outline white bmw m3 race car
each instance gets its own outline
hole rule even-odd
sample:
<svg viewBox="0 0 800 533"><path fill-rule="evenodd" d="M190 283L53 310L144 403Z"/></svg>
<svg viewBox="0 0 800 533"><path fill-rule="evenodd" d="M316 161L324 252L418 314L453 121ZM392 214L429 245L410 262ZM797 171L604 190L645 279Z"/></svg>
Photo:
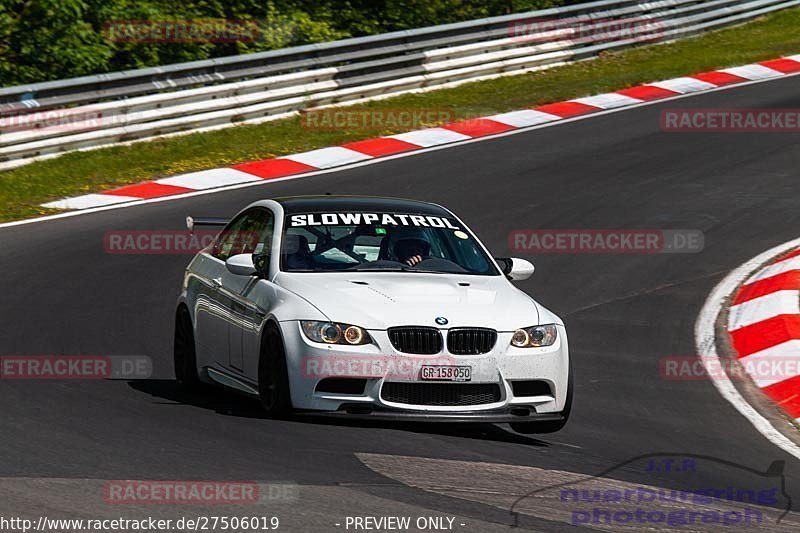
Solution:
<svg viewBox="0 0 800 533"><path fill-rule="evenodd" d="M572 399L572 378L566 331L561 320L510 282L530 278L534 265L521 259L495 259L464 223L446 208L426 202L372 197L316 196L271 199L255 202L230 220L187 218L188 226L225 225L213 244L199 253L187 268L176 314L174 361L177 380L187 387L213 382L259 398L268 414L278 417L302 414L397 420L510 423L516 432L543 433L561 430L569 417Z"/></svg>

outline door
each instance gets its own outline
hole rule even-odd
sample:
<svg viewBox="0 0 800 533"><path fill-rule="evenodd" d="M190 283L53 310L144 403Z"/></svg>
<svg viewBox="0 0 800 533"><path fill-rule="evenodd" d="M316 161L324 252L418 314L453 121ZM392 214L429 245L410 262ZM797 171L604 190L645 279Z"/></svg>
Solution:
<svg viewBox="0 0 800 533"><path fill-rule="evenodd" d="M222 286L220 290L221 299L229 308L229 319L227 325L227 360L223 363L228 367L243 373L244 353L257 337L261 322L265 317L250 295L262 280L255 276L238 276L226 270L222 278ZM274 223L274 215L268 208L258 207L248 211L247 215L234 230L235 239L231 239L225 253L228 257L238 254L269 254L272 242Z"/></svg>
<svg viewBox="0 0 800 533"><path fill-rule="evenodd" d="M225 267L225 261L232 256L244 253L254 253L262 247L267 232L271 236L274 217L269 209L258 207L245 211L229 223L219 236L212 252L213 259L215 263L217 276L210 279L209 284L217 288L209 296L210 302L205 334L214 361L221 366L241 369L241 337L246 316L245 295L248 287L259 281L256 277L239 276L232 273Z"/></svg>

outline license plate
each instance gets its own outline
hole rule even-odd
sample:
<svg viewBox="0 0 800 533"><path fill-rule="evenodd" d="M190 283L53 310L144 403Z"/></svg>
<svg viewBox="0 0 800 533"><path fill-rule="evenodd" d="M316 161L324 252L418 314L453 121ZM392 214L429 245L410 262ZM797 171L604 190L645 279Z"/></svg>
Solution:
<svg viewBox="0 0 800 533"><path fill-rule="evenodd" d="M471 366L422 366L420 373L420 380L441 381L448 381L465 382L471 380Z"/></svg>

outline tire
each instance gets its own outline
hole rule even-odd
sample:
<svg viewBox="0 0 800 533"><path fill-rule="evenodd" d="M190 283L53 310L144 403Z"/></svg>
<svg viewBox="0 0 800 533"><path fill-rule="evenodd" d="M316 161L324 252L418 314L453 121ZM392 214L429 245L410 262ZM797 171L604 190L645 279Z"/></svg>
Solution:
<svg viewBox="0 0 800 533"><path fill-rule="evenodd" d="M287 366L283 342L279 330L274 324L270 323L262 343L258 371L258 387L261 404L268 415L273 418L286 418L291 414L293 407L291 401L291 397Z"/></svg>
<svg viewBox="0 0 800 533"><path fill-rule="evenodd" d="M570 359L567 393L564 409L561 413L562 419L557 421L535 422L528 422L510 423L510 427L515 431L522 434L553 433L562 429L566 424L569 418L571 410L573 394L573 376L571 360Z"/></svg>
<svg viewBox="0 0 800 533"><path fill-rule="evenodd" d="M188 389L196 389L200 387L201 383L198 376L195 345L192 321L188 310L185 306L180 306L176 314L176 320L174 340L174 369L176 380L181 387Z"/></svg>

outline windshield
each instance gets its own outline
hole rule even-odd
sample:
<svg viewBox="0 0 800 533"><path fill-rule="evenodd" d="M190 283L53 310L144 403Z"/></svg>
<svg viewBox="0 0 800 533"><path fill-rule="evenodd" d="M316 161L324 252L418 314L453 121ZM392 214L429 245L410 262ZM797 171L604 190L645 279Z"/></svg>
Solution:
<svg viewBox="0 0 800 533"><path fill-rule="evenodd" d="M479 275L500 275L492 259L486 255L472 235L455 220L442 217L397 213L311 213L307 214L294 214L286 218L281 253L281 270L288 272L323 272L362 271L453 273Z"/></svg>

